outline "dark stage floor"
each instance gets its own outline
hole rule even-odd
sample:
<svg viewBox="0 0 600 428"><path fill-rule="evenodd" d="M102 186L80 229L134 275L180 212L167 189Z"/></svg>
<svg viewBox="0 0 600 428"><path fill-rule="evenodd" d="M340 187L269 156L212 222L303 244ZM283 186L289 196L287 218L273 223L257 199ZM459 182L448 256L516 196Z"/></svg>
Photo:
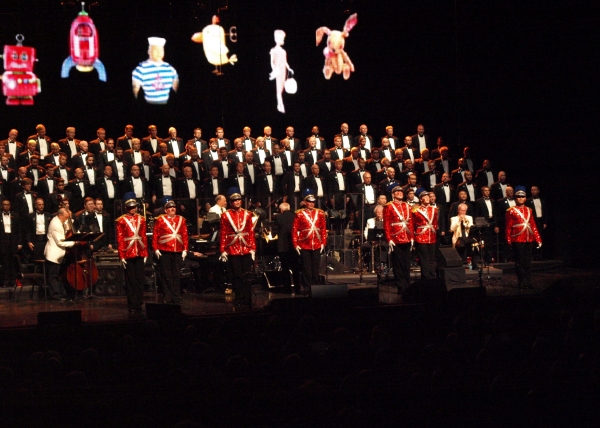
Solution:
<svg viewBox="0 0 600 428"><path fill-rule="evenodd" d="M70 311L81 311L81 322L91 324L133 322L146 319L146 314L130 314L127 309L125 296L111 297L96 297L71 303L51 301L37 298L37 291L32 299L30 286L24 286L17 302L10 299L12 290L6 288L0 289L0 328L30 327L38 324L38 313L43 312ZM235 308L231 301L233 296L217 292L187 293L182 296L181 312L190 317L225 316L242 314L268 312L273 302L282 299L316 299L300 293L285 293L280 288L268 289L256 284L253 288L253 306L251 310L247 308ZM534 262L534 272L533 277L534 289L522 291L518 290L514 267L510 264L496 264L490 271L484 270L482 277L486 298L490 299L511 297L515 298L536 296L558 279L572 272L559 262ZM377 288L377 279L375 274L364 274L361 281L360 274L350 274L328 275L328 284L347 284L352 296L352 306L399 306L407 304L391 285L384 283ZM467 280L463 283L448 287L449 294L455 288L479 288L479 276L477 271L467 271ZM150 292L144 296L145 303L160 303L163 295ZM418 279L418 272L413 272L414 279Z"/></svg>

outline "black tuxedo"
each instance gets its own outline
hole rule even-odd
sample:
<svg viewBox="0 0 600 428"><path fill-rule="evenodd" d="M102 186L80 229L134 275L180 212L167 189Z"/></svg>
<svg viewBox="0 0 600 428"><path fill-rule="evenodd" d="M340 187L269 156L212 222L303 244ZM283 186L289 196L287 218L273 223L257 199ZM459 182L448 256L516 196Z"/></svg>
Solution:
<svg viewBox="0 0 600 428"><path fill-rule="evenodd" d="M186 199L190 199L191 197L189 189L188 182L187 178L183 177L178 179L176 183L176 193L177 197ZM201 186L200 182L196 179L192 178L191 180L194 186L196 195L194 199L202 197Z"/></svg>
<svg viewBox="0 0 600 428"><path fill-rule="evenodd" d="M240 150L239 152L237 151L239 150L235 149L228 152L228 159L235 164L246 161L245 160L245 156L246 152L245 150ZM241 161L240 159L241 156Z"/></svg>
<svg viewBox="0 0 600 428"><path fill-rule="evenodd" d="M445 172L444 167L443 169L442 157L435 159L435 168L442 174ZM449 157L445 159L448 161L448 173L451 178L452 175L454 161L450 158Z"/></svg>
<svg viewBox="0 0 600 428"><path fill-rule="evenodd" d="M254 162L250 164L248 163L247 162L244 168L244 174L249 176L253 185L254 190L256 187L255 185L257 177L262 173L263 173L263 170L259 164ZM249 167L251 166L252 168Z"/></svg>
<svg viewBox="0 0 600 428"><path fill-rule="evenodd" d="M140 165L141 176L145 178L148 182L149 186L151 186L151 182L152 178L156 173L156 169L155 165L151 163L147 164L144 163ZM147 172L146 170L146 166L148 170Z"/></svg>
<svg viewBox="0 0 600 428"><path fill-rule="evenodd" d="M296 152L303 149L301 146L301 143L299 139L297 138L292 138L290 139L287 137L283 139L287 139L290 142L289 147L290 150L294 152ZM281 149L283 150L283 145L281 145Z"/></svg>
<svg viewBox="0 0 600 428"><path fill-rule="evenodd" d="M495 200L498 201L504 198L500 182L496 181L490 188L491 194L490 192L490 197ZM502 183L506 186L510 186L511 185L507 182Z"/></svg>
<svg viewBox="0 0 600 428"><path fill-rule="evenodd" d="M333 148L329 150L331 155L331 160L333 161L346 158L350 156L350 151L346 149L340 147L341 153L339 153L337 148Z"/></svg>
<svg viewBox="0 0 600 428"><path fill-rule="evenodd" d="M109 160L108 155L109 154L108 149L104 151L100 152L99 157L96 162L99 167L103 173L103 171L105 166L110 164L112 161ZM110 152L113 156L113 159L116 159L115 151L114 150Z"/></svg>
<svg viewBox="0 0 600 428"><path fill-rule="evenodd" d="M183 167L190 166L192 169L192 177L202 182L208 174L205 164L200 158L195 161L191 159L187 159L189 160L184 161L181 168L183 172Z"/></svg>
<svg viewBox="0 0 600 428"><path fill-rule="evenodd" d="M68 184L68 181L72 180L74 178L74 174L72 169L68 167L59 167L54 169L54 177L57 178L65 178L62 173L67 173L65 174L67 178L65 181L65 184Z"/></svg>
<svg viewBox="0 0 600 428"><path fill-rule="evenodd" d="M2 265L2 269L0 273L2 276L1 280L7 282L10 286L14 286L15 274L15 264L14 255L18 250L18 245L22 245L23 235L21 219L17 213L12 212L6 217L10 217L11 231L10 235L5 233L4 220L5 216L3 211L0 214L0 262Z"/></svg>
<svg viewBox="0 0 600 428"><path fill-rule="evenodd" d="M375 148L375 141L372 136L367 134L368 135L364 135L364 137L367 138L370 143L371 150L374 146ZM353 146L356 147L360 147L359 139L360 141L360 139L363 135L361 134L358 135L354 137L354 142Z"/></svg>
<svg viewBox="0 0 600 428"><path fill-rule="evenodd" d="M46 202L46 198L53 192L56 187L56 182L55 177L51 176L45 176L45 177L39 180L38 183L37 190L41 198L42 197ZM53 185L52 192L50 189L49 185L49 181L52 181Z"/></svg>
<svg viewBox="0 0 600 428"><path fill-rule="evenodd" d="M60 165L59 160L60 155L55 157L54 154L50 153L43 158L43 162L44 166L48 164L53 164L57 166L59 166Z"/></svg>
<svg viewBox="0 0 600 428"><path fill-rule="evenodd" d="M14 199L15 195L23 191L22 185L22 181L21 179L17 177L9 183L8 184L8 196L10 200Z"/></svg>
<svg viewBox="0 0 600 428"><path fill-rule="evenodd" d="M229 187L234 187L239 188L243 198L253 198L253 189L252 182L250 176L246 174L242 174L244 180L243 186L240 186L239 178L237 172L234 172L229 178Z"/></svg>
<svg viewBox="0 0 600 428"><path fill-rule="evenodd" d="M314 175L310 175L305 179L304 184L305 188L310 189L312 194L316 197L318 197L318 185L317 180L319 180L321 184L323 194L323 198L327 196L327 188L326 184L325 177L320 174L316 178Z"/></svg>
<svg viewBox="0 0 600 428"><path fill-rule="evenodd" d="M371 158L370 150L366 148L359 148L358 153L358 157L367 160ZM364 154L363 152L364 150Z"/></svg>
<svg viewBox="0 0 600 428"><path fill-rule="evenodd" d="M536 224L540 233L541 233L543 229L543 225L548 223L548 206L544 198L538 198L541 203L541 212L542 210L541 216L538 217L538 214L535 208L534 198L531 197L526 200L525 205L532 209Z"/></svg>
<svg viewBox="0 0 600 428"><path fill-rule="evenodd" d="M501 234L502 233L505 225L505 218L506 212L510 207L509 201L513 201L514 199L502 198L496 201L497 213L497 223L502 230ZM502 239L505 237L502 235L501 238Z"/></svg>
<svg viewBox="0 0 600 428"><path fill-rule="evenodd" d="M51 146L52 140L49 136L45 135L41 142L37 134L35 134L31 136L25 141L34 140L36 143L36 148L35 150L40 153L41 153L41 145L45 145L46 151L48 154L52 151L50 150Z"/></svg>
<svg viewBox="0 0 600 428"><path fill-rule="evenodd" d="M379 194L385 194L388 202L392 201L392 194L391 190L395 187L397 186L401 186L401 183L395 179L386 178L380 182L379 185Z"/></svg>
<svg viewBox="0 0 600 428"><path fill-rule="evenodd" d="M77 153L69 160L69 165L73 171L77 168L83 168L86 164L87 160L88 159L84 160L82 153L81 151ZM94 165L96 165L97 161L96 157L94 157ZM90 153L88 150L87 154L89 155Z"/></svg>
<svg viewBox="0 0 600 428"><path fill-rule="evenodd" d="M197 208L197 199L202 198L202 187L199 181L193 178L189 179L183 177L178 179L176 185L176 194L179 199L178 203L182 208L182 216L186 219L186 223L193 225L191 230L197 230L198 209ZM193 198L190 192L190 187L196 192ZM191 186L187 186L190 182Z"/></svg>
<svg viewBox="0 0 600 428"><path fill-rule="evenodd" d="M113 172L113 178L114 178L119 181L123 181L119 180L117 164L121 162L122 163L123 171L124 175L123 180L126 179L130 174L130 167L131 165L125 162L124 159L123 159L119 161L116 157L115 160L111 162L109 162L109 164L112 168Z"/></svg>
<svg viewBox="0 0 600 428"><path fill-rule="evenodd" d="M364 204L365 202L365 207L370 207L369 211L365 211L365 216L366 214L365 220L372 217L372 209L376 203L379 195L377 187L373 184L368 185L364 184L359 184L355 186L355 192L365 195ZM366 195L365 190L367 187L371 187L373 189L374 199L372 203L366 199ZM354 202L356 202L359 208L362 201L358 200Z"/></svg>
<svg viewBox="0 0 600 428"><path fill-rule="evenodd" d="M4 175L0 174L0 194L3 198L5 196L10 197L9 189L9 185L15 178L15 173L13 169L8 167L5 171L6 175L6 179L5 180Z"/></svg>
<svg viewBox="0 0 600 428"><path fill-rule="evenodd" d="M131 143L131 139L133 139L133 137L129 138L125 135L118 138L115 144L115 150L118 146L119 147L123 148L123 152L132 148Z"/></svg>
<svg viewBox="0 0 600 428"><path fill-rule="evenodd" d="M356 160L351 156L344 159L343 160L343 165L342 169L347 173L351 173L357 169L358 167L358 161L355 166L354 160ZM359 158L355 159L358 160L358 159Z"/></svg>
<svg viewBox="0 0 600 428"><path fill-rule="evenodd" d="M288 171L284 176L282 180L282 188L284 195L291 199L292 199L294 195L299 196L301 195L304 188L304 178L300 172L299 174L299 191L297 194L294 192L295 188L295 173L292 171ZM293 204L289 201L291 206Z"/></svg>
<svg viewBox="0 0 600 428"><path fill-rule="evenodd" d="M211 198L213 201L215 196L213 184L213 177L209 176L204 180L203 185L203 193L205 198ZM222 178L218 177L217 180L217 194L221 195L225 195L226 191L226 186Z"/></svg>
<svg viewBox="0 0 600 428"><path fill-rule="evenodd" d="M431 185L431 176L433 175L435 178L435 182L434 186L440 183L441 181L441 175L438 170L433 169L435 170L431 170L428 172L423 172L421 175L421 186L427 191L431 191L434 189Z"/></svg>
<svg viewBox="0 0 600 428"><path fill-rule="evenodd" d="M150 200L151 195L151 191L148 180L145 178L140 176L139 179L142 186L142 199L146 202ZM134 178L130 176L126 178L122 184L122 194L129 192L134 192Z"/></svg>
<svg viewBox="0 0 600 428"><path fill-rule="evenodd" d="M174 140L169 137L164 139L163 138L163 142L167 144L168 148L167 150L169 154L170 153L174 154L174 147L176 144L179 150L179 155L184 154L185 150L184 144L182 139L178 137ZM176 160L177 162L177 157Z"/></svg>
<svg viewBox="0 0 600 428"><path fill-rule="evenodd" d="M142 138L140 149L149 152L151 156L159 152L159 146L162 141L159 137L154 138L156 147L154 148L152 144L153 144L151 140L152 140L150 136L149 136Z"/></svg>
<svg viewBox="0 0 600 428"><path fill-rule="evenodd" d="M465 179L463 175L466 170L460 169L462 168L458 168L454 170L453 170L451 174L451 180L453 184L457 187L465 181Z"/></svg>
<svg viewBox="0 0 600 428"><path fill-rule="evenodd" d="M170 196L174 197L176 190L176 179L169 175L168 177L164 177L162 173L158 173L153 178L152 188L153 194L157 200L161 200L165 196ZM163 180L170 180L171 184L171 189L172 195L165 195L163 189Z"/></svg>
<svg viewBox="0 0 600 428"><path fill-rule="evenodd" d="M321 151L327 148L325 139L323 137L319 136L315 136L317 141L316 148L316 149ZM308 150L310 147L309 139L314 135L310 135L312 136L306 138L304 146L304 150Z"/></svg>
<svg viewBox="0 0 600 428"><path fill-rule="evenodd" d="M456 200L456 196L455 187L450 184L446 184L449 188L449 194L450 196L449 201L446 197L446 194L444 188L444 184L439 182L434 188L434 193L436 197L436 203L439 205L443 205L449 209L450 204Z"/></svg>
<svg viewBox="0 0 600 428"><path fill-rule="evenodd" d="M349 134L345 134L348 138L348 144L349 148L348 149L344 149L348 151L348 155L345 156L349 156L349 149L355 146L355 141L353 136ZM342 147L344 147L344 143L343 138L344 134L340 133L335 135L334 136L334 140L338 137L342 139Z"/></svg>
<svg viewBox="0 0 600 428"><path fill-rule="evenodd" d="M67 138L66 138L59 140L58 143L61 149L61 152L65 153L69 161L75 154L79 152L79 144L80 140L79 139L75 139L73 140L76 146L76 151L72 153L71 147Z"/></svg>
<svg viewBox="0 0 600 428"><path fill-rule="evenodd" d="M110 212L114 211L113 207L114 203L113 204L114 199L121 199L121 194L117 180L111 177L107 179L104 175L98 179L96 183L96 190L99 196L103 201L105 208ZM110 199L109 190L107 185L107 181L109 181L112 183L114 190L114 197Z"/></svg>
<svg viewBox="0 0 600 428"><path fill-rule="evenodd" d="M421 157L420 154L419 150L411 146L411 148L405 147L402 150L402 156L403 160L411 159L410 152L412 152L413 156L413 158L415 161Z"/></svg>
<svg viewBox="0 0 600 428"><path fill-rule="evenodd" d="M343 178L342 181L344 185L344 190L341 190L340 187L337 173L339 171L335 170L327 174L327 193L329 197L333 197L337 194L351 192L352 190L351 184L347 174L342 170L341 173Z"/></svg>
<svg viewBox="0 0 600 428"><path fill-rule="evenodd" d="M231 161L227 159L227 163L225 167L223 163L222 164L223 160L221 159L217 160L219 161L214 161L213 165L217 166L219 171L219 177L228 180L232 175L236 173L235 165ZM227 168L228 174L227 178L225 178L224 173L224 167Z"/></svg>
<svg viewBox="0 0 600 428"><path fill-rule="evenodd" d="M380 139L383 140L383 138L387 138L390 142L390 150L394 153L396 149L405 147L405 146L404 142L397 137L395 136L390 137L386 135ZM383 146L380 142L380 147L384 147ZM414 143L413 141L413 146L416 147Z"/></svg>
<svg viewBox="0 0 600 428"><path fill-rule="evenodd" d="M384 167L381 163L381 159L377 159L377 160L373 159L369 159L366 163L365 169L370 172L373 178L373 181L375 181L375 177L378 171L382 169Z"/></svg>
<svg viewBox="0 0 600 428"><path fill-rule="evenodd" d="M83 209L83 201L85 197L91 196L91 190L89 182L86 180L81 180L74 179L68 182L66 189L72 193L72 197L70 200L70 207L71 211L76 212ZM83 193L79 183L83 183Z"/></svg>
<svg viewBox="0 0 600 428"><path fill-rule="evenodd" d="M492 223L496 222L496 217L497 207L495 201L490 198L489 199L491 207L491 212L489 211L486 203L484 197L475 200L475 217L483 217L488 223Z"/></svg>
<svg viewBox="0 0 600 428"><path fill-rule="evenodd" d="M479 190L474 182L468 183L466 181L461 183L457 187L457 195L462 190L466 191L467 192L468 200L471 202L476 202L474 201L478 198L479 192ZM473 188L474 198L471 198L467 184L472 184Z"/></svg>
<svg viewBox="0 0 600 428"><path fill-rule="evenodd" d="M26 177L32 179L30 180L34 181L32 190L37 190L37 185L39 184L39 180L46 176L45 169L39 166L36 168L37 172L37 178L38 182L36 185L33 172L33 168L31 165L27 167Z"/></svg>
<svg viewBox="0 0 600 428"><path fill-rule="evenodd" d="M349 176L351 181L351 186L355 186L363 183L363 179L364 175L365 172L369 172L366 169L362 170L358 169L353 171L352 171ZM363 173L363 177L361 177L361 173Z"/></svg>
<svg viewBox="0 0 600 428"><path fill-rule="evenodd" d="M231 144L229 139L225 138L223 138L224 146L227 150L228 151L230 151L232 149ZM210 138L208 147L210 148L210 146L213 141L217 142L217 151L221 147L218 143L219 143L219 139L215 137L215 138Z"/></svg>
<svg viewBox="0 0 600 428"><path fill-rule="evenodd" d="M95 164L98 165L100 160L99 158L100 154L103 150L106 150L106 140L102 140L101 143L99 139L96 139L89 142L89 152L93 153L95 157Z"/></svg>
<svg viewBox="0 0 600 428"><path fill-rule="evenodd" d="M213 163L214 159L212 158L210 149L206 150L201 153L202 162L203 161L207 168L207 172L210 173L210 168ZM216 151L217 155L217 158L221 158L218 154L218 150Z"/></svg>
<svg viewBox="0 0 600 428"><path fill-rule="evenodd" d="M307 149L304 151L305 155L305 162L310 166L311 166L315 163L316 163L323 158L322 153L322 151L316 149L314 155L312 151L313 150Z"/></svg>
<svg viewBox="0 0 600 428"><path fill-rule="evenodd" d="M316 163L319 167L320 175L326 176L328 174L334 170L335 168L334 162L332 161L329 162L329 169L326 164L325 160L321 160Z"/></svg>
<svg viewBox="0 0 600 428"><path fill-rule="evenodd" d="M491 187L495 182L497 176L495 172L496 171L491 170L486 170L482 168L475 173L474 180L477 184L479 189L480 189L484 186L489 186L491 191ZM488 183L488 179L487 174L488 171L491 173L492 180L492 184Z"/></svg>
<svg viewBox="0 0 600 428"><path fill-rule="evenodd" d="M419 138L418 139L418 134L414 134L412 137L412 146L417 149L418 149L417 152L420 158L420 154L423 149L423 147L420 147ZM428 135L424 133L425 142L425 146L424 148L430 148L432 145L431 141Z"/></svg>
<svg viewBox="0 0 600 428"><path fill-rule="evenodd" d="M21 220L25 222L27 221L27 216L30 214L25 192L21 192L14 195L13 207L14 211L18 214ZM35 192L28 192L31 196L32 208L35 212L35 200L39 195Z"/></svg>
<svg viewBox="0 0 600 428"><path fill-rule="evenodd" d="M186 146L191 145L192 145L197 149L198 153L199 154L200 154L205 150L209 149L208 143L204 140L200 139L201 140L196 140L196 138L192 138L187 141Z"/></svg>
<svg viewBox="0 0 600 428"><path fill-rule="evenodd" d="M34 248L32 252L32 260L43 260L45 259L44 255L45 245L47 241L47 234L50 221L52 216L47 212L43 212L44 222L45 229L43 234L36 234L36 228L37 212L35 211L32 213L27 215L27 224L24 231L25 235L25 242L34 244Z"/></svg>
<svg viewBox="0 0 600 428"><path fill-rule="evenodd" d="M167 154L163 155L159 152L152 155L152 162L156 169L160 169L161 166L166 163L166 155ZM164 160L163 158L164 155Z"/></svg>
<svg viewBox="0 0 600 428"><path fill-rule="evenodd" d="M143 159L144 153L141 149L139 152L140 156L140 162L135 163L134 158L134 154L133 149L124 152L123 159L123 161L128 165L128 169L127 174L131 174L130 168L134 165L140 165L143 163Z"/></svg>
<svg viewBox="0 0 600 428"><path fill-rule="evenodd" d="M271 152L272 152L272 149L273 145L278 144L279 144L279 140L277 138L271 137L268 140L266 137L262 137L264 138L264 144L265 149Z"/></svg>
<svg viewBox="0 0 600 428"><path fill-rule="evenodd" d="M417 176L417 184L419 184L419 179L421 178L418 174L414 169L410 170L406 169L396 175L397 180L403 185L404 185L408 184L410 175L414 175L413 174Z"/></svg>
<svg viewBox="0 0 600 428"><path fill-rule="evenodd" d="M271 199L271 201L280 196L281 192L280 177L270 174L270 177L272 177L272 191L270 190L266 173L262 173L256 177L256 191L257 197L259 201L264 206L269 203L269 196Z"/></svg>
<svg viewBox="0 0 600 428"><path fill-rule="evenodd" d="M39 152L37 152L31 153L27 150L18 155L18 157L17 161L18 167L28 166L30 164L30 160L31 156L35 154L39 156Z"/></svg>
<svg viewBox="0 0 600 428"><path fill-rule="evenodd" d="M281 160L282 169L283 171L281 175L280 173L281 178L290 168L290 166L287 161L285 154L281 153L277 155ZM272 173L275 174L275 165L274 161L275 155L271 155L265 159L265 161L269 161L271 164L272 169Z"/></svg>
<svg viewBox="0 0 600 428"><path fill-rule="evenodd" d="M0 141L0 144L4 144L6 148L6 149L5 153L11 155L11 157L15 158L19 156L24 150L27 150L27 147L23 146L23 144L17 141L15 141L16 147L15 155L13 157L13 155L9 150L8 139L7 139Z"/></svg>
<svg viewBox="0 0 600 428"><path fill-rule="evenodd" d="M105 234L95 242L93 243L94 247L94 252L109 245L115 246L115 223L111 215L107 212L102 212L102 214L94 213L83 216L83 225L85 230L92 232L98 232L102 231ZM102 222L102 230L100 227L100 222Z"/></svg>

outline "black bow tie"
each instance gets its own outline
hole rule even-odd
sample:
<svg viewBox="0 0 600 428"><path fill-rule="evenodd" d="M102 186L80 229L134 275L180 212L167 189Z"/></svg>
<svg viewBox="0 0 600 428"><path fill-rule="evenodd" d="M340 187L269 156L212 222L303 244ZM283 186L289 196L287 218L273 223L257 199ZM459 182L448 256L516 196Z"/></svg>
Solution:
<svg viewBox="0 0 600 428"><path fill-rule="evenodd" d="M301 174L298 173L294 173L295 176L299 176Z"/></svg>
<svg viewBox="0 0 600 428"><path fill-rule="evenodd" d="M61 166L60 169L67 169L65 167Z"/></svg>
<svg viewBox="0 0 600 428"><path fill-rule="evenodd" d="M3 212L4 216L9 216L10 214L11 213L4 212L4 214Z"/></svg>
<svg viewBox="0 0 600 428"><path fill-rule="evenodd" d="M7 170L7 168L5 167L1 167L2 170Z"/></svg>
<svg viewBox="0 0 600 428"><path fill-rule="evenodd" d="M167 178L171 177L169 176L171 175L165 175L162 177Z"/></svg>
<svg viewBox="0 0 600 428"><path fill-rule="evenodd" d="M277 155L274 156L275 159L279 159L279 156Z"/></svg>
<svg viewBox="0 0 600 428"><path fill-rule="evenodd" d="M191 181L194 179L190 178L187 178L187 181Z"/></svg>
<svg viewBox="0 0 600 428"><path fill-rule="evenodd" d="M36 214L39 215L43 215L44 213L40 211L36 211Z"/></svg>
<svg viewBox="0 0 600 428"><path fill-rule="evenodd" d="M266 173L267 176L270 176L272 174L270 173Z"/></svg>

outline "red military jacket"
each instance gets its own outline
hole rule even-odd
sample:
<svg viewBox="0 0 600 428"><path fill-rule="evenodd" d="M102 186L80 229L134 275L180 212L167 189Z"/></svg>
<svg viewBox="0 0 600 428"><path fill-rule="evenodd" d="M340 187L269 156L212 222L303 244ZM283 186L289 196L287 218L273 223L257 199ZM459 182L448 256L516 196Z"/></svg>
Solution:
<svg viewBox="0 0 600 428"><path fill-rule="evenodd" d="M514 206L507 210L505 216L506 221L505 225L505 235L506 241L509 245L514 242L521 243L533 242L542 243L541 237L537 228L533 214L533 211L528 207L524 205Z"/></svg>
<svg viewBox="0 0 600 428"><path fill-rule="evenodd" d="M148 257L148 247L146 233L146 221L144 217L138 214L132 215L126 214L116 219L117 227L117 236L118 250L120 259L128 259L136 257Z"/></svg>
<svg viewBox="0 0 600 428"><path fill-rule="evenodd" d="M256 250L256 245L255 241L253 215L247 210L241 208L237 210L231 208L221 215L221 226L220 253L226 252L229 255L237 256L250 254L250 252Z"/></svg>
<svg viewBox="0 0 600 428"><path fill-rule="evenodd" d="M410 243L413 238L411 211L410 207L406 202L392 201L387 204L384 208L383 215L383 224L386 237L388 242L392 241L396 244L401 244Z"/></svg>
<svg viewBox="0 0 600 428"><path fill-rule="evenodd" d="M177 215L170 217L165 214L158 216L154 224L153 235L153 248L161 251L172 252L179 252L188 251L188 233L185 219L181 216Z"/></svg>
<svg viewBox="0 0 600 428"><path fill-rule="evenodd" d="M438 208L430 206L424 207L420 205L415 205L412 210L413 233L415 242L422 244L431 244L436 242L436 232L438 228Z"/></svg>
<svg viewBox="0 0 600 428"><path fill-rule="evenodd" d="M296 216L294 220L292 231L292 240L294 248L299 247L304 250L316 250L321 248L321 246L326 244L327 240L327 231L325 215L324 211L317 209L307 210L309 209L300 209L296 211Z"/></svg>

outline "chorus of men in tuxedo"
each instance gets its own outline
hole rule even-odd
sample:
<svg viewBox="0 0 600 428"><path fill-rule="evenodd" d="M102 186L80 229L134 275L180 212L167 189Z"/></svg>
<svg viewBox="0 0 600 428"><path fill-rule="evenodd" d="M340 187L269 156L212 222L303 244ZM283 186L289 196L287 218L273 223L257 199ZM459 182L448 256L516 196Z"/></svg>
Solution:
<svg viewBox="0 0 600 428"><path fill-rule="evenodd" d="M69 199L74 213L84 209L86 197L102 200L103 210L114 217L114 204L127 192L134 192L138 200L151 206L167 195L182 199L207 198L211 200L233 186L239 189L245 205L267 206L272 201L287 201L293 210L299 208L305 189L310 188L320 207L358 209L364 205L369 217L380 194L392 200L391 188L400 185L409 204L419 203L415 193L421 187L435 195L436 205L440 210L440 227L455 213L460 202L467 204L469 216L482 217L495 225L493 230L502 236L503 213L514 204L511 186L504 171L496 172L488 159L478 164L468 147L464 148L461 159L453 160L441 137L435 141L428 136L423 125L419 125L414 135L397 138L393 126L387 126L381 138L373 138L365 124L361 124L353 136L348 123L343 123L338 134L328 141L315 125L305 139L296 138L293 126L287 127L281 139L274 138L271 127L265 126L260 135L253 135L251 127L244 127L239 137L228 139L224 128L217 127L213 137L204 137L202 128L195 128L184 142L175 127L170 127L164 138L154 124L147 127L147 137L137 138L133 125L125 125L123 135L115 139L107 137L105 129L99 127L93 141L79 140L75 126L66 128L64 137L55 142L40 123L25 143L19 142L19 131L11 128L7 139L0 141L0 195L19 207L20 214L31 215L35 210L35 200L25 205L15 199L30 184L23 185L26 178L31 181L31 195L43 199L45 212L54 213L59 209L58 196ZM542 233L547 223L547 208L536 186L528 205L535 209ZM178 207L190 223L198 214L193 203L182 203ZM359 195L351 197L339 196L347 194Z"/></svg>

